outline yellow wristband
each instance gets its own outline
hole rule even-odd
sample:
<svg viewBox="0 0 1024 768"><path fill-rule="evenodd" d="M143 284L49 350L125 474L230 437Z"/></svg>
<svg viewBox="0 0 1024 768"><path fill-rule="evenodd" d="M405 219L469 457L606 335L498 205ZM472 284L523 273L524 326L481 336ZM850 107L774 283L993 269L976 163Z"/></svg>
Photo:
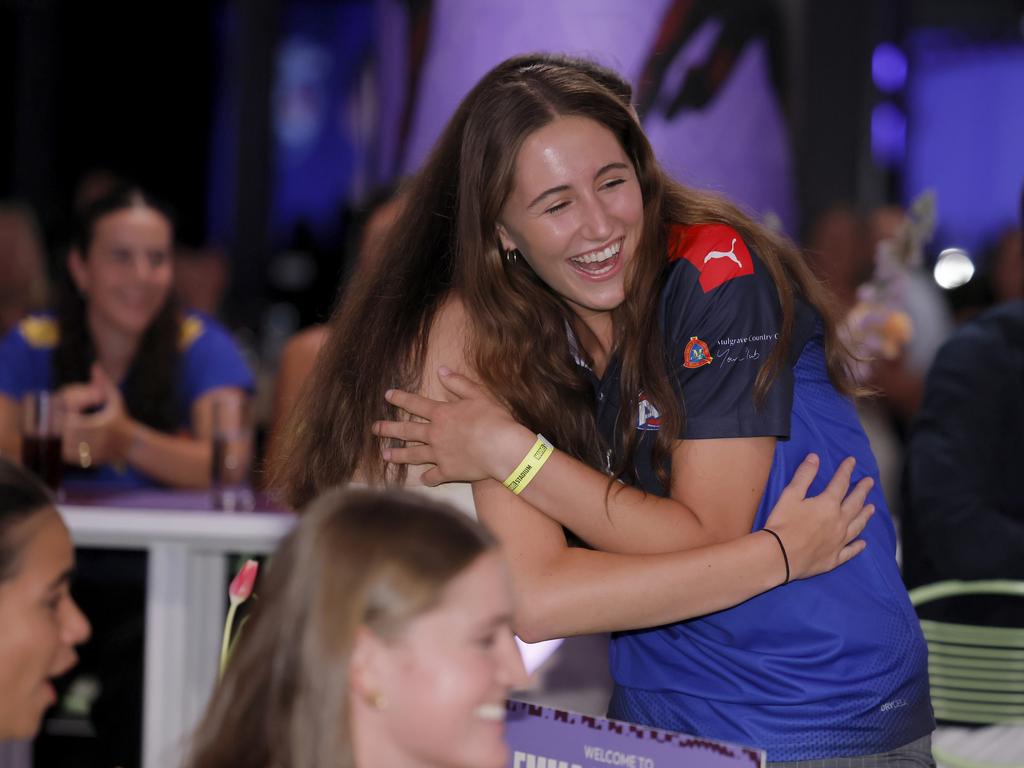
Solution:
<svg viewBox="0 0 1024 768"><path fill-rule="evenodd" d="M539 433L537 441L516 468L504 482L505 487L517 495L521 493L537 474L554 450L554 446Z"/></svg>

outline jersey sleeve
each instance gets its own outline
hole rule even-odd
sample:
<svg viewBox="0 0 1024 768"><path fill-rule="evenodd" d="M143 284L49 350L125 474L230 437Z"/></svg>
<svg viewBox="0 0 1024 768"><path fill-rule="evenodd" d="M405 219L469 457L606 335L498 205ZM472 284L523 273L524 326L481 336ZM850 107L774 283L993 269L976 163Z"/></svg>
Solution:
<svg viewBox="0 0 1024 768"><path fill-rule="evenodd" d="M793 374L790 365L779 369L763 401L755 398L757 375L778 341L781 315L776 288L764 265L731 228L711 224L680 253L670 268L662 303L667 354L682 395L684 425L682 439L699 439L766 436L788 438L793 396Z"/></svg>
<svg viewBox="0 0 1024 768"><path fill-rule="evenodd" d="M0 393L18 401L28 391L50 389L52 385L52 345L31 344L24 331L27 321L23 321L0 340ZM32 322L36 318L30 318L28 322Z"/></svg>
<svg viewBox="0 0 1024 768"><path fill-rule="evenodd" d="M210 390L222 387L238 387L251 393L254 389L254 379L235 342L223 327L211 319L201 315L191 315L186 319L183 339L181 393L185 406L190 408L194 401Z"/></svg>

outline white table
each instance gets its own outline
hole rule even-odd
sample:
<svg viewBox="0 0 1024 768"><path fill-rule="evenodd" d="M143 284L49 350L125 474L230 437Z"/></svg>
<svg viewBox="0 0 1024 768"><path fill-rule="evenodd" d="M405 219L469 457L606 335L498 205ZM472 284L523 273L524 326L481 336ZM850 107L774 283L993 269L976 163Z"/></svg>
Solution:
<svg viewBox="0 0 1024 768"><path fill-rule="evenodd" d="M178 768L191 732L199 720L216 679L222 629L226 611L227 555L234 553L270 553L295 522L295 514L284 512L223 513L209 510L206 493L158 492L151 491L88 499L59 505L77 547L108 549L136 549L148 552L146 598L142 754L142 768Z"/></svg>

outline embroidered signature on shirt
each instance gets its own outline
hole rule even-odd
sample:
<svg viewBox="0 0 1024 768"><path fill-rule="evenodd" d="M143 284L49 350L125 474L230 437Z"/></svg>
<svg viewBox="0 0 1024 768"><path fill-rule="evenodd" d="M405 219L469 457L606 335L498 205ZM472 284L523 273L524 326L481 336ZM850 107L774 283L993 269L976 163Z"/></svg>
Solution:
<svg viewBox="0 0 1024 768"><path fill-rule="evenodd" d="M736 350L728 350L717 354L715 359L722 364L730 364L752 360L759 360L761 356L758 350L747 347Z"/></svg>

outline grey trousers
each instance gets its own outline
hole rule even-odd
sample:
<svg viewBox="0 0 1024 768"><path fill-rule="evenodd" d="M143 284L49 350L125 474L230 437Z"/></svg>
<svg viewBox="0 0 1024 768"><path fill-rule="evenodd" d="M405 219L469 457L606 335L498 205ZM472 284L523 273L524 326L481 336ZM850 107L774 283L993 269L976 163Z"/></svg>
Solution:
<svg viewBox="0 0 1024 768"><path fill-rule="evenodd" d="M805 761L777 762L768 762L768 768L935 768L935 764L931 751L931 736L928 735L896 749L885 753L848 758L830 758Z"/></svg>

